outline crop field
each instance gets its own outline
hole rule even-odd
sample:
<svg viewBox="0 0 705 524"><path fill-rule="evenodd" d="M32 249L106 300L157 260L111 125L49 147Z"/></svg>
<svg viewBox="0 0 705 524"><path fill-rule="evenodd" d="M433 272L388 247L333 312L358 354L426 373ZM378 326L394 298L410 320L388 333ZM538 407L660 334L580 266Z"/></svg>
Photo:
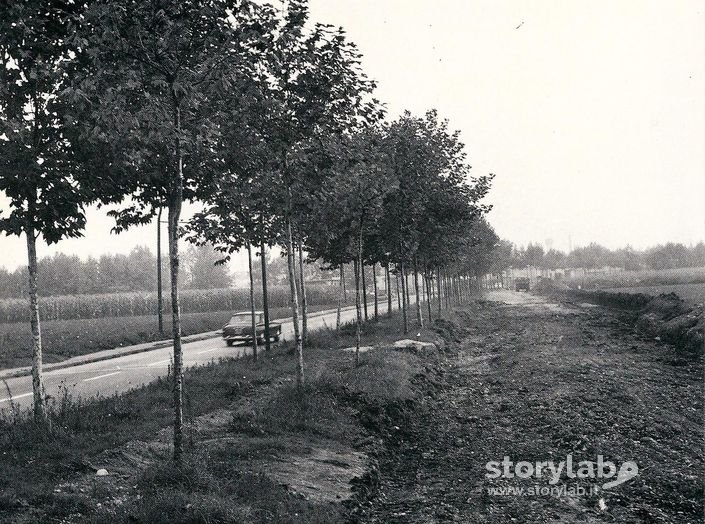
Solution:
<svg viewBox="0 0 705 524"><path fill-rule="evenodd" d="M626 293L639 293L656 296L663 293L674 293L687 302L691 304L699 304L705 302L705 283L696 283L692 284L680 284L652 286L630 287L618 287L606 289L603 291L612 291Z"/></svg>
<svg viewBox="0 0 705 524"><path fill-rule="evenodd" d="M566 283L572 287L580 286L584 289L636 288L650 288L674 286L682 286L696 284L705 284L705 267L691 267L688 268L634 271L623 271L591 273L575 278L566 280ZM619 290L626 293L646 293L646 291L636 291L624 289ZM682 288L683 293L689 294L689 290ZM670 291L656 291L656 294Z"/></svg>
<svg viewBox="0 0 705 524"><path fill-rule="evenodd" d="M93 295L79 295L40 297L40 316L42 320L59 320L92 319L111 317L134 317L154 314L157 310L157 292L128 292ZM183 290L179 293L182 313L197 313L221 311L247 310L249 302L249 290L242 288L227 288L221 289ZM26 322L28 315L27 301L23 299L0 299L0 322ZM307 286L306 292L309 305L333 305L337 302L338 288L333 285ZM268 290L269 305L273 308L286 307L289 302L289 286L271 286ZM167 315L170 308L169 292L164 292L164 310ZM262 304L261 289L255 295L255 303Z"/></svg>

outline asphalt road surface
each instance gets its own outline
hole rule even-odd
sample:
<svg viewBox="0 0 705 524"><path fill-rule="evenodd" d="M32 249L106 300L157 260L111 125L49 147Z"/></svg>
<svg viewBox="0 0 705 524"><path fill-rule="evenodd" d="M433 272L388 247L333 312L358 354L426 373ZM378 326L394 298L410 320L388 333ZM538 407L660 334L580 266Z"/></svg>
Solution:
<svg viewBox="0 0 705 524"><path fill-rule="evenodd" d="M58 399L62 393L62 389L66 387L73 397L90 398L98 395L108 396L141 386L166 375L172 359L173 347L166 347L140 353L122 356L103 361L79 365L73 367L44 372L45 389L48 395ZM221 358L237 358L252 353L252 347L244 344L227 347L222 338L218 337L183 344L183 359L185 368L205 364ZM9 409L11 401L23 408L31 407L32 401L32 384L30 376L7 379L6 383L10 390L10 397L4 384L0 384L0 411ZM310 332L324 327L335 328L336 312L326 314L309 316L307 325ZM293 321L282 322L282 339L293 339ZM355 320L355 308L341 311L341 323ZM379 300L379 314L387 311L387 301ZM396 307L396 299L392 306Z"/></svg>

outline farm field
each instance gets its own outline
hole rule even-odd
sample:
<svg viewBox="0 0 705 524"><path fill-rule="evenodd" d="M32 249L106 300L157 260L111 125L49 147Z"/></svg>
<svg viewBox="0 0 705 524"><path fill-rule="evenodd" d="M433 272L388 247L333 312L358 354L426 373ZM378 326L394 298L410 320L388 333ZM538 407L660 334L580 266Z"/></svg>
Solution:
<svg viewBox="0 0 705 524"><path fill-rule="evenodd" d="M157 310L157 292L125 292L93 295L69 295L41 297L39 305L41 319L45 321L123 317L134 317L150 315ZM181 292L180 303L182 313L196 313L247 310L249 302L249 290L244 288L219 288L215 289L186 289ZM27 299L0 299L0 323L9 322L25 322L27 317ZM308 305L328 305L337 303L338 287L323 285L309 285L306 290ZM268 294L270 308L287 307L289 303L289 287L280 285L269 287ZM164 292L164 311L170 311L169 292ZM255 292L255 303L262 304L261 290Z"/></svg>
<svg viewBox="0 0 705 524"><path fill-rule="evenodd" d="M117 347L161 340L168 337L171 330L171 314L164 314L165 336L158 333L156 315L104 318L78 320L44 321L41 326L45 363L59 362L77 356ZM31 335L29 323L0 323L0 370L31 365ZM231 310L201 313L182 313L182 334L187 335L216 330L221 328L231 316ZM290 316L289 308L285 307L270 308L271 318L282 318ZM309 313L330 308L330 305L309 306Z"/></svg>
<svg viewBox="0 0 705 524"><path fill-rule="evenodd" d="M618 287L606 289L603 291L609 291L627 293L639 293L656 296L663 293L674 293L687 302L691 304L697 304L705 302L705 283L696 283L692 284L686 284L664 285L636 287Z"/></svg>
<svg viewBox="0 0 705 524"><path fill-rule="evenodd" d="M574 278L564 281L571 287L581 286L585 289L596 289L634 287L648 287L691 284L705 284L705 267L695 267L693 268L685 268L658 270L650 270L589 273L584 276Z"/></svg>

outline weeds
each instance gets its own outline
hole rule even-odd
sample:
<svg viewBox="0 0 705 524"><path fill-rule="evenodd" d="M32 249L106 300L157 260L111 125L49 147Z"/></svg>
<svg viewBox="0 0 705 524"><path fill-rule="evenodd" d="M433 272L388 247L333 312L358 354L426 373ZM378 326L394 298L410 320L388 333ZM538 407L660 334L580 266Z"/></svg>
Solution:
<svg viewBox="0 0 705 524"><path fill-rule="evenodd" d="M306 453L308 444L316 441L337 442L348 448L364 434L363 427L376 428L383 424L385 405L394 406L420 395L414 383L424 366L420 356L378 349L364 355L360 368L351 367L352 355L331 349L354 345L354 329L347 328L338 337L332 329L312 333L308 350L309 382L299 389L292 384L295 362L283 345L262 354L258 363L250 359L222 360L216 364L185 370L186 419L226 408L236 413L223 431L233 439L209 444L197 442L197 429L183 465L175 466L166 453L152 465L145 464L144 473L130 482L142 498L96 510L95 504L117 496L97 480L86 494L54 493L55 486L66 479L94 471L104 451L119 449L130 441L151 442L160 430L172 424L171 381L165 377L127 394L92 400L75 398L66 386L47 406L53 430L49 433L36 426L27 412L9 411L0 417L0 485L0 522L31 506L39 509L45 520L108 522L193 522L284 521L337 522L343 519L340 505L314 503L293 495L268 477L244 467L248 459ZM366 337L380 347L401 337L397 317L364 325ZM232 408L248 398L249 411ZM364 408L366 401L375 408Z"/></svg>

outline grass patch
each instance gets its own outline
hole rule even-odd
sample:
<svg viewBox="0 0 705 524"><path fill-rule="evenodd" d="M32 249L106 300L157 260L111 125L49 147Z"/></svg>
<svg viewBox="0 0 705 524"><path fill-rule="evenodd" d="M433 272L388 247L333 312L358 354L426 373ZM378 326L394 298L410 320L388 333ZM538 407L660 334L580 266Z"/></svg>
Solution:
<svg viewBox="0 0 705 524"><path fill-rule="evenodd" d="M165 447L154 463L123 482L134 496L123 503L96 505L117 497L114 490L100 489L100 483L87 492L55 492L57 485L93 475L93 468L102 467L100 455L135 441L152 442L163 428L168 428L172 421L170 382L162 379L125 394L88 402L63 394L50 405L50 430L36 425L27 415L14 410L0 417L0 521L46 521L66 519L94 522L244 522L256 521L307 522L337 522L345 519L340 504L320 503L293 495L270 477L243 466L250 461L306 452L308 445L315 442L336 442L351 449L369 429L379 425L383 414L380 406L402 403L422 395L415 382L426 373L424 356L381 349L362 355L361 366L354 368L354 354L332 350L355 345L355 326L346 326L338 337L331 330L312 333L305 354L307 385L299 390L294 384L295 362L290 346L282 345L268 353L262 353L257 363L250 359L228 360L185 371L185 414L187 422L203 415L227 408L232 414L221 435L211 443L193 425L187 432L188 451L183 467L174 466ZM398 314L365 324L363 343L383 345L403 337ZM421 338L434 339L434 332L424 331Z"/></svg>
<svg viewBox="0 0 705 524"><path fill-rule="evenodd" d="M241 471L237 466L238 457L229 454L227 449L222 449L213 454L198 453L188 457L183 465L178 466L171 462L165 462L147 471L139 481L142 500L137 504L126 506L110 512L101 512L93 518L93 522L105 522L107 517L112 522L169 523L289 522L333 523L343 519L342 508L332 504L315 504L290 494L264 474Z"/></svg>

